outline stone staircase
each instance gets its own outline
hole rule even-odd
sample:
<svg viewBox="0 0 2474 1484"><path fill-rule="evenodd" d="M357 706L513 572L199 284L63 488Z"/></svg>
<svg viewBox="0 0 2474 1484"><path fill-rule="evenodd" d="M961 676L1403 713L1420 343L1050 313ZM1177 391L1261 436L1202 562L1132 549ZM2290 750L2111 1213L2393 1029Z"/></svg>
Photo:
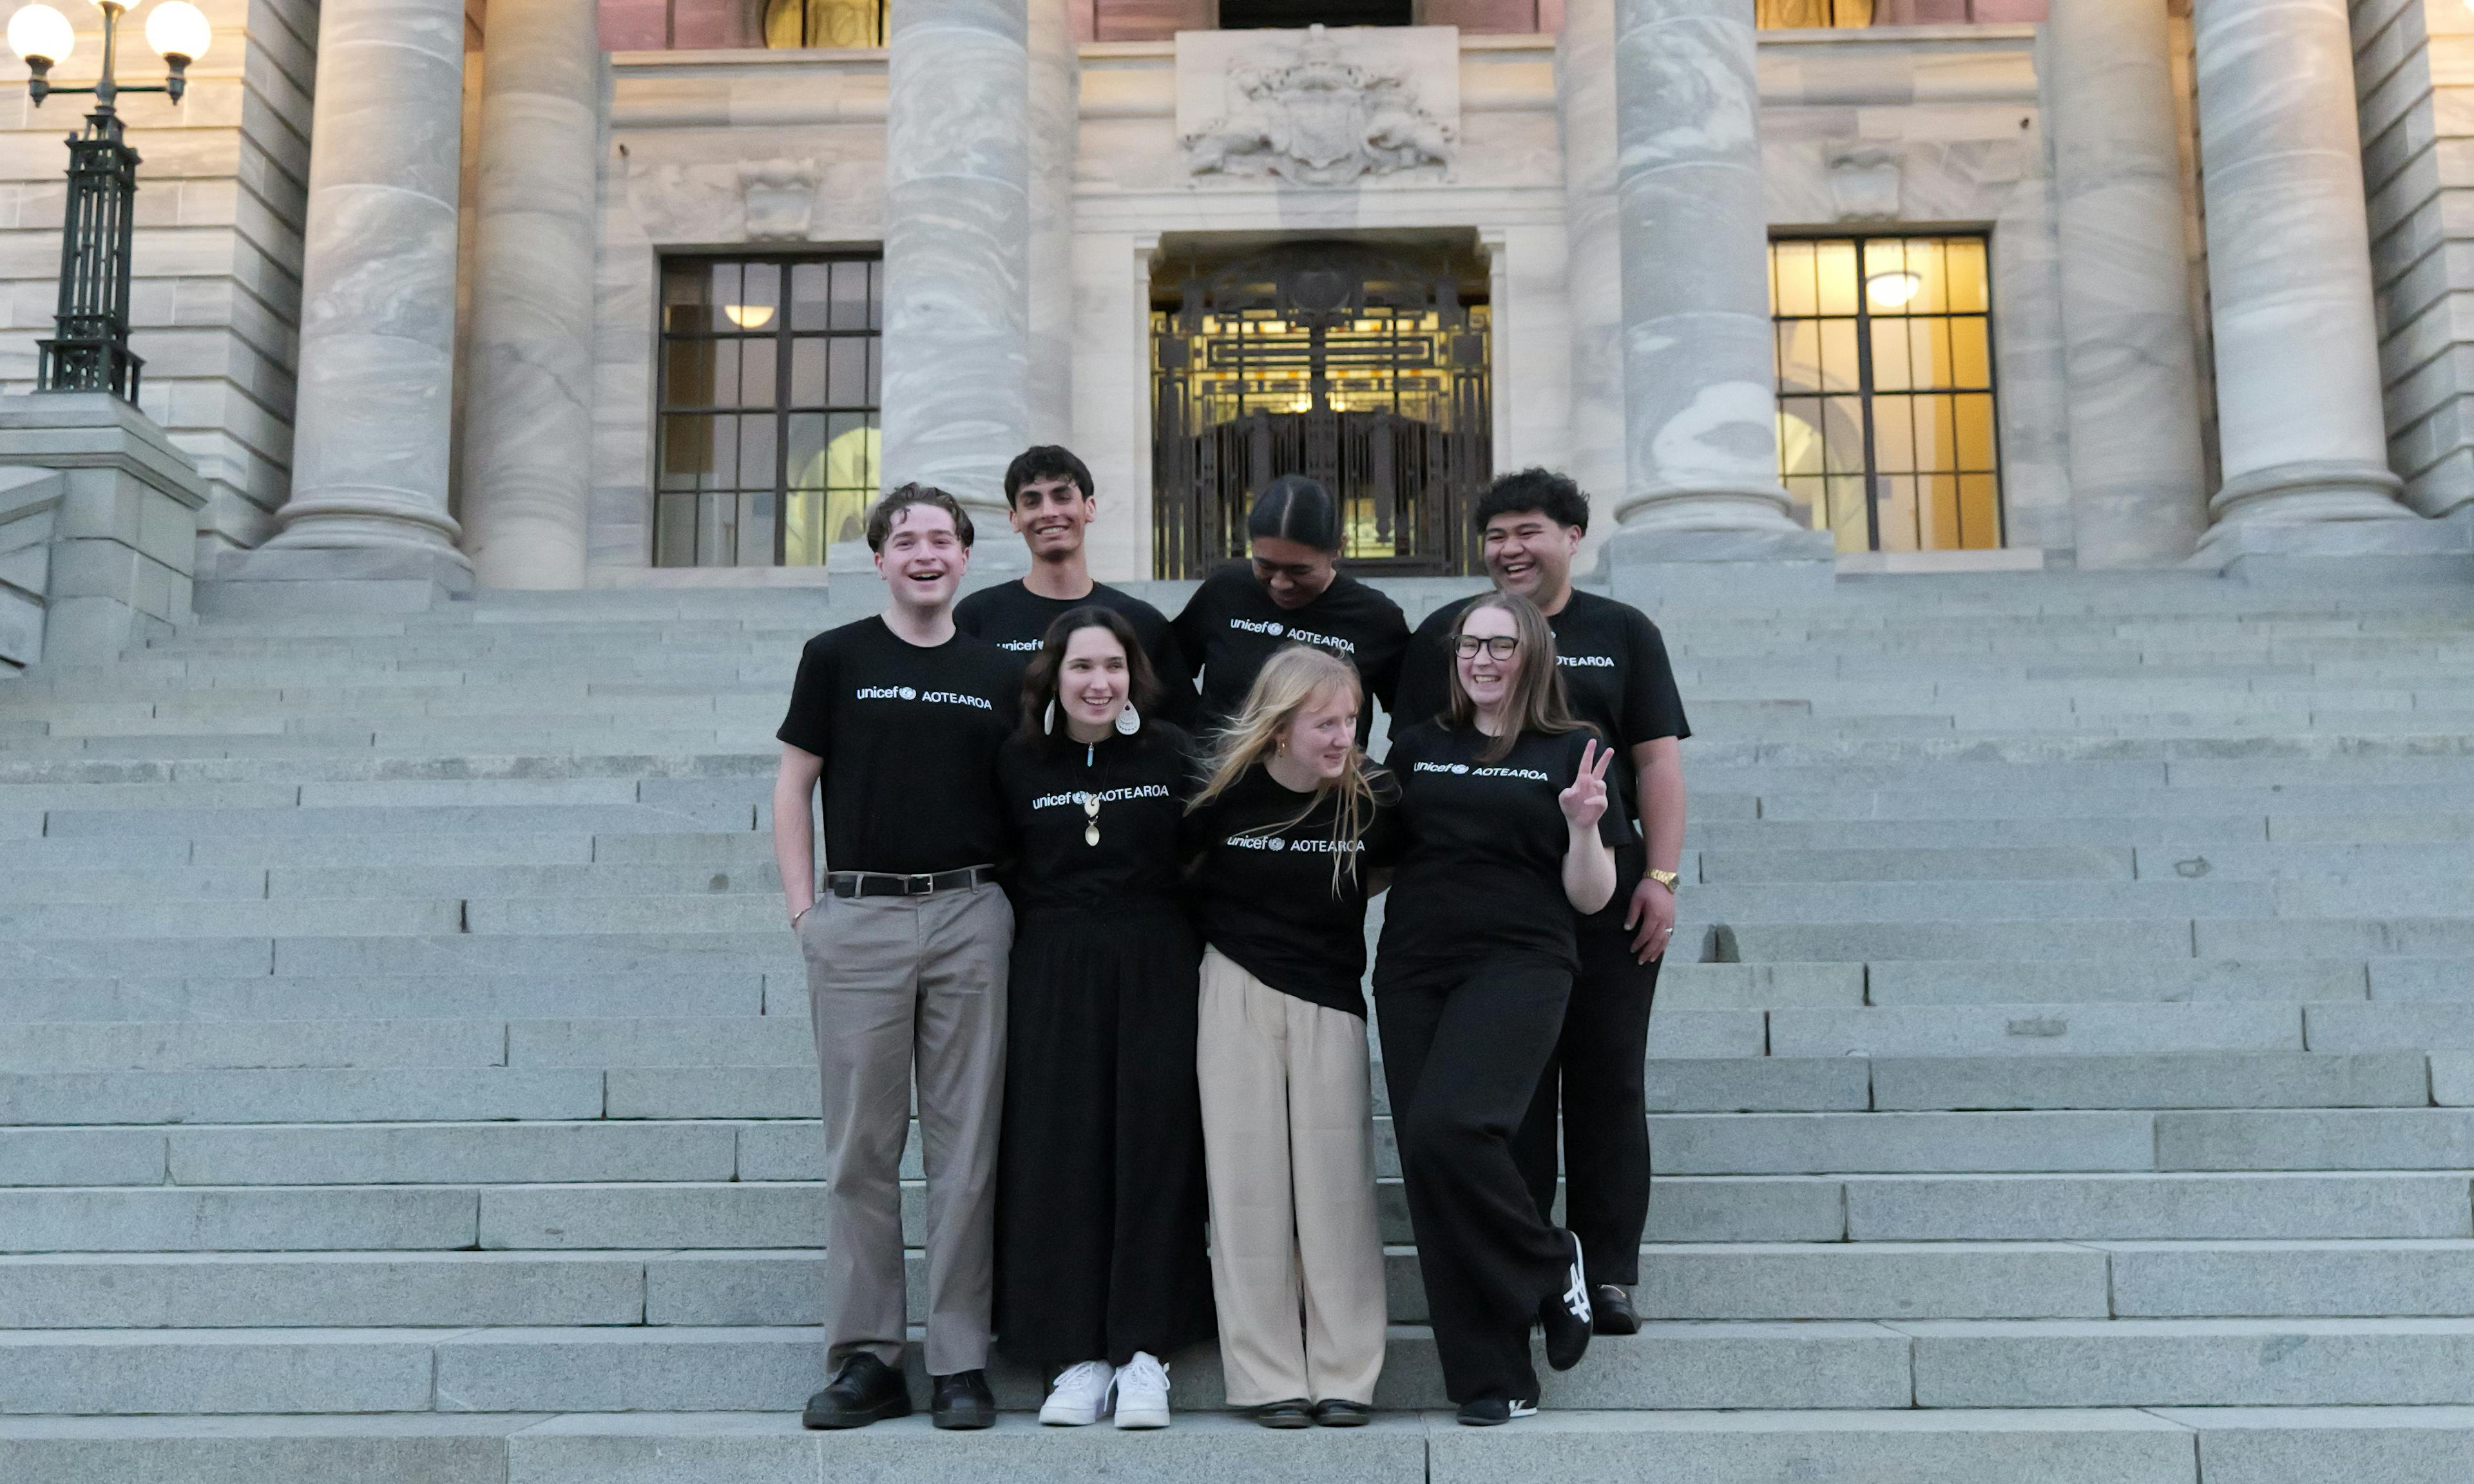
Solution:
<svg viewBox="0 0 2474 1484"><path fill-rule="evenodd" d="M1023 1415L983 1435L931 1435L923 1418L840 1436L803 1434L794 1411L818 1383L819 1146L802 969L782 917L766 830L774 728L802 638L847 615L813 590L493 595L432 613L202 625L105 668L44 667L0 684L0 1473L11 1482L345 1480L432 1484L1134 1477L2104 1484L2458 1484L2474 1475L2474 616L2461 588L2268 594L2193 576L1850 579L1820 608L1662 614L1695 726L1686 920L1662 983L1650 1067L1659 1181L1638 1303L1653 1324L1552 1380L1541 1418L1490 1433L1453 1427L1443 1404L1393 1163L1383 1192L1395 1330L1375 1427L1274 1435L1222 1414L1212 1351L1174 1357L1179 1422L1165 1435L1040 1431ZM1031 1406L1036 1377L1006 1370L1004 1400ZM1414 615L1453 585L1397 584Z"/></svg>

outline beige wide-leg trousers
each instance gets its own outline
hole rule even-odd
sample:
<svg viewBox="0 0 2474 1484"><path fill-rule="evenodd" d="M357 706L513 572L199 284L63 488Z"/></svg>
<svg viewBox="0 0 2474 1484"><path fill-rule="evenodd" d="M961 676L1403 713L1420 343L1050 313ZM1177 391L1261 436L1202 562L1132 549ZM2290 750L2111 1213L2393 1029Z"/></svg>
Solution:
<svg viewBox="0 0 2474 1484"><path fill-rule="evenodd" d="M1281 993L1213 949L1201 965L1198 1062L1211 1216L1211 1259L1228 1402L1243 1407L1285 1400L1371 1401L1384 1358L1387 1315L1382 1254L1376 1215L1367 1026L1363 1017Z"/></svg>

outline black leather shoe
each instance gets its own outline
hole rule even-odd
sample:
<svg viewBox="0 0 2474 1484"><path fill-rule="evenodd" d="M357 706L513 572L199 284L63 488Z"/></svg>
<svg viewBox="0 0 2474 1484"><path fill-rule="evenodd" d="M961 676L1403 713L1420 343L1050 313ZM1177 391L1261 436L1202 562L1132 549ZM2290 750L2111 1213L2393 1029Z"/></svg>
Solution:
<svg viewBox="0 0 2474 1484"><path fill-rule="evenodd" d="M1305 1428L1314 1425L1317 1419L1311 1404L1305 1399L1293 1399L1261 1404L1252 1409L1253 1420L1266 1428L1288 1430Z"/></svg>
<svg viewBox="0 0 2474 1484"><path fill-rule="evenodd" d="M1371 1421L1372 1411L1370 1406L1350 1400L1329 1400L1315 1403L1312 1416L1318 1425L1329 1427L1355 1427L1367 1425Z"/></svg>
<svg viewBox="0 0 2474 1484"><path fill-rule="evenodd" d="M804 1426L813 1429L842 1429L863 1426L876 1421L910 1415L912 1408L903 1373L864 1351L847 1358L826 1388L811 1397L801 1416Z"/></svg>
<svg viewBox="0 0 2474 1484"><path fill-rule="evenodd" d="M959 1430L982 1429L992 1426L996 1417L996 1407L984 1370L972 1370L933 1378L932 1422L934 1428Z"/></svg>
<svg viewBox="0 0 2474 1484"><path fill-rule="evenodd" d="M1539 1316L1544 1335L1546 1355L1551 1368L1559 1372L1571 1370L1584 1356L1591 1335L1593 1312L1580 1241L1569 1233L1558 1230L1556 1236L1568 1252L1569 1257L1564 1286L1540 1300Z"/></svg>
<svg viewBox="0 0 2474 1484"><path fill-rule="evenodd" d="M1605 1336L1630 1336L1638 1333L1640 1323L1628 1291L1618 1285L1602 1283L1595 1286L1592 1304L1594 1334Z"/></svg>

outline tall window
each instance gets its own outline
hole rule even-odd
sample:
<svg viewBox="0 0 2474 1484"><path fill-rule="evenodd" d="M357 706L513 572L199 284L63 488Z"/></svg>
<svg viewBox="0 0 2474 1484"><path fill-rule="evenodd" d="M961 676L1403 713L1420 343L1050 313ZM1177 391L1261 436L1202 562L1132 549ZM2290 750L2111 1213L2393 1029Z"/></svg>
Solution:
<svg viewBox="0 0 2474 1484"><path fill-rule="evenodd" d="M1771 252L1782 475L1803 516L1834 534L1839 551L1998 548L2002 537L1986 239L1978 236L1779 239Z"/></svg>
<svg viewBox="0 0 2474 1484"><path fill-rule="evenodd" d="M829 256L670 259L664 264L654 553L656 565L821 564L832 542L860 539L865 510L878 487L882 263L877 253Z"/></svg>
<svg viewBox="0 0 2474 1484"><path fill-rule="evenodd" d="M885 39L885 0L766 0L764 43L770 48L853 48L884 46Z"/></svg>

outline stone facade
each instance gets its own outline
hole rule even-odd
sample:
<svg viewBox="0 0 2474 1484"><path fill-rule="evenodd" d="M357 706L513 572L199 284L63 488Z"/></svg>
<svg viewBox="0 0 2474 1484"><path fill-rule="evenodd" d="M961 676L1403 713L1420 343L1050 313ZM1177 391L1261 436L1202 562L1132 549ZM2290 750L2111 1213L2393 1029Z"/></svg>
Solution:
<svg viewBox="0 0 2474 1484"><path fill-rule="evenodd" d="M307 148L318 12L267 0L229 12L185 107L133 105L142 167L135 348L151 361L142 404L203 472L203 550L382 544L444 587L811 583L820 569L656 567L652 522L659 264L673 252L887 248L886 479L929 469L992 501L995 451L1031 438L1067 440L1091 463L1108 505L1093 555L1112 579L1152 575L1150 320L1156 273L1172 252L1282 234L1452 240L1491 283L1493 465L1571 467L1663 557L1694 545L1676 532L1760 527L1783 541L1760 560L1816 555L1777 515L1758 268L1761 226L1780 233L1977 230L1990 236L2004 543L2026 564L2137 565L2319 551L2455 554L2466 528L2431 522L2474 502L2474 329L2461 329L2452 119L2474 15L2453 0L2050 0L2050 19L1758 31L1736 0L1579 0L1530 11L1549 31L1190 32L1171 40L1096 40L1087 4L922 0L921 36L1004 22L973 64L918 71L919 127L903 123L904 49L594 52L581 0L504 0L502 35L453 0L325 6L326 30L426 61L355 83L320 113L322 168L344 186L395 174L421 187L420 231L318 225ZM22 390L49 316L58 193L49 136L74 110L61 99L16 130L12 336L0 350L0 388ZM450 217L460 217L460 330L445 341L438 279ZM293 366L322 353L336 360L304 418L295 477ZM1750 186L1726 227L1671 209L1726 180ZM306 570L290 559L213 567L230 577ZM333 286L325 317L301 311L303 277ZM1419 17L1492 27L1499 15L1427 6ZM460 133L463 179L434 175L434 157ZM1686 453L1705 422L1727 467ZM1741 412L1709 423L1729 386L1745 388Z"/></svg>

